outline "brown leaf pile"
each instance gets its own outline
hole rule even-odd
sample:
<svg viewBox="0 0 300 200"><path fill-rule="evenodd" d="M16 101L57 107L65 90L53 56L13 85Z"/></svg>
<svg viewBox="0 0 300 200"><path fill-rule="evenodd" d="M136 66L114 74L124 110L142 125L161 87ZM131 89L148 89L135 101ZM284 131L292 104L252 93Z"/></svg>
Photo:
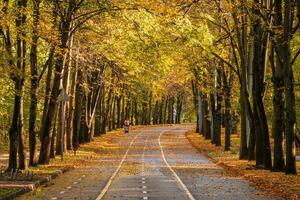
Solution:
<svg viewBox="0 0 300 200"><path fill-rule="evenodd" d="M255 161L247 161L238 159L238 151L239 139L238 135L232 135L232 147L231 151L225 152L223 147L216 147L215 145L211 144L209 140L205 140L205 138L198 134L194 130L190 130L186 135L189 140L193 146L199 150L200 152L205 154L213 160L217 164L223 167L226 171L228 176L238 177L242 177L250 181L259 189L272 195L281 197L285 199L289 199L294 200L300 199L300 175L287 175L281 172L272 172L268 170L255 169ZM300 163L297 161L297 169L300 173ZM224 142L224 135L221 136Z"/></svg>
<svg viewBox="0 0 300 200"><path fill-rule="evenodd" d="M39 174L41 176L45 175L50 174L58 170L77 168L80 167L100 166L110 165L118 159L119 161L125 150L125 147L119 146L121 145L117 142L126 135L121 130L110 132L100 137L96 137L91 143L83 144L80 147L76 152L76 156L72 150L64 154L64 159L62 162L60 155L56 156L56 158L51 160L49 165L40 165L37 167L31 167L30 170L33 170L35 174Z"/></svg>

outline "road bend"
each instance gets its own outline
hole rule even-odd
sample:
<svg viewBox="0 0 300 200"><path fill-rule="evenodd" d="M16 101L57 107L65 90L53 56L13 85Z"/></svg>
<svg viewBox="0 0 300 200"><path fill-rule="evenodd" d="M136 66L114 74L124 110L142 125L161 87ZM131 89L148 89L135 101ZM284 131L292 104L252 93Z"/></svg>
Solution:
<svg viewBox="0 0 300 200"><path fill-rule="evenodd" d="M245 180L226 176L224 169L211 162L207 157L199 153L189 142L185 136L186 131L192 128L191 126L173 126L165 127L150 127L134 131L127 135L125 140L120 139L119 143L124 147L124 150L115 162L112 162L111 166L103 166L99 165L89 169L77 169L60 176L49 185L36 192L31 193L21 197L18 199L80 199L99 200L103 199L112 200L133 200L138 199L146 200L150 199L157 200L192 200L199 199L203 200L218 199L222 200L226 199L235 200L256 200L273 199L263 195L253 187Z"/></svg>

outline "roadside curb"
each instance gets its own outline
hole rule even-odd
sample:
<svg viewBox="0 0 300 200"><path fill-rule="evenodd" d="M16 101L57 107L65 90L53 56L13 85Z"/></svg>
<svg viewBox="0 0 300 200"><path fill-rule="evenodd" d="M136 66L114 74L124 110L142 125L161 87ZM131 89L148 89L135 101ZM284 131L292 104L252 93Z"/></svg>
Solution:
<svg viewBox="0 0 300 200"><path fill-rule="evenodd" d="M64 169L56 171L56 172L46 177L41 178L41 179L34 182L28 187L24 186L24 188L17 189L19 190L11 193L2 197L0 197L0 200L11 200L17 197L27 193L30 192L34 191L38 188L46 184L47 183L51 182L52 180L56 178L60 175L65 173L73 169L71 168L64 168Z"/></svg>

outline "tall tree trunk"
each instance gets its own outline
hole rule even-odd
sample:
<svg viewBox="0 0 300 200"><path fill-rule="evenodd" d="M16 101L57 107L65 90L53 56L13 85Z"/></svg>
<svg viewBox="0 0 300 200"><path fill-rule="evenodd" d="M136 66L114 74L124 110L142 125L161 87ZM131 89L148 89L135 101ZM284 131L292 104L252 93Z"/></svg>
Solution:
<svg viewBox="0 0 300 200"><path fill-rule="evenodd" d="M197 94L197 106L196 104L197 110L197 119L198 123L197 125L198 129L197 127L199 133L202 134L203 134L203 123L202 119L203 111L202 109L203 105L202 107L203 102L202 99L202 95L200 91L198 89Z"/></svg>
<svg viewBox="0 0 300 200"><path fill-rule="evenodd" d="M19 98L16 92L16 91L15 91L14 108L13 113L12 122L11 126L9 130L9 158L7 171L13 170L17 169L18 166L17 161L18 141L17 129L18 123L18 113L19 113L18 109L19 102ZM8 55L8 66L11 68L15 68L15 65L12 54L12 44L11 40L10 27L6 25L6 31L2 30L2 25L1 27L1 35L5 35L6 33L6 38L4 38L5 48ZM9 0L4 0L3 3L2 11L4 15L6 15L8 10ZM15 83L16 80L15 74L11 74L11 78ZM15 84L15 90L18 90L17 89Z"/></svg>
<svg viewBox="0 0 300 200"><path fill-rule="evenodd" d="M88 140L88 134L87 119L88 105L88 97L84 90L83 94L82 105L82 113L80 117L80 121L79 136L79 144L83 144L87 142Z"/></svg>
<svg viewBox="0 0 300 200"><path fill-rule="evenodd" d="M105 119L104 123L105 121L105 126L109 127L109 121L110 123L109 115L111 108L111 104L113 92L113 89L111 85L110 88L108 92L108 95L106 103L106 109L104 119ZM125 110L124 111L124 116L125 114ZM123 102L124 104L124 99ZM125 105L124 108L125 109ZM105 132L106 134L106 131Z"/></svg>
<svg viewBox="0 0 300 200"><path fill-rule="evenodd" d="M117 98L115 95L114 100L113 106L112 119L112 129L115 130L117 126L116 121L116 98Z"/></svg>
<svg viewBox="0 0 300 200"><path fill-rule="evenodd" d="M260 97L261 99L261 83L262 85L260 72L262 60L261 55L262 57L262 51L261 46L262 42L261 33L262 32L260 24L260 18L257 14L261 11L259 10L260 6L258 0L255 0L254 8L253 9L253 13L256 14L253 27L254 39L253 37L254 43L254 48L253 71L253 101L254 119L256 138L256 150L255 148L256 156L256 166L262 168L264 165L264 148L262 124L259 113L260 112L258 104L262 103Z"/></svg>
<svg viewBox="0 0 300 200"><path fill-rule="evenodd" d="M232 118L231 109L232 105L231 101L232 95L231 96L232 90L233 80L234 76L233 76L232 72L226 73L223 68L223 85L224 89L225 105L225 117L224 115L225 121L225 151L229 151L231 146L231 141L232 123Z"/></svg>
<svg viewBox="0 0 300 200"><path fill-rule="evenodd" d="M57 123L58 125L57 120L57 115L55 118L55 124L53 132L53 136L51 142L50 154L50 158L55 158L55 148L57 136Z"/></svg>
<svg viewBox="0 0 300 200"><path fill-rule="evenodd" d="M96 72L93 72L92 78L90 82L90 85L92 85L91 91L92 91L88 98L86 116L85 115L86 123L86 127L88 131L87 140L87 142L91 142L93 140L94 136L94 126L96 111L101 93L102 88L101 83L102 85L102 80L100 76L99 72L95 71Z"/></svg>
<svg viewBox="0 0 300 200"><path fill-rule="evenodd" d="M102 110L103 94L104 94L103 87L103 83L101 80L100 87L100 91L101 89L100 93L96 109L95 120L95 125L94 136L100 136L101 132L101 127L102 119L101 115L102 117Z"/></svg>
<svg viewBox="0 0 300 200"><path fill-rule="evenodd" d="M216 119L215 113L216 115L215 108L215 98L214 94L210 94L210 112L211 122L210 126L211 125L210 129L211 137L210 137L212 145L213 144L215 144L215 117Z"/></svg>
<svg viewBox="0 0 300 200"><path fill-rule="evenodd" d="M198 90L196 81L192 81L192 85L193 97L194 106L196 111L197 111L196 116L196 133L200 133L200 128L199 126L200 122L199 124L200 118L199 120L199 115L198 111L199 111L198 104L198 100L199 96L198 98L199 93L198 95L199 91Z"/></svg>
<svg viewBox="0 0 300 200"><path fill-rule="evenodd" d="M247 125L246 127L247 120L246 99L244 98L247 98L245 89L243 88L246 86L241 86L241 94L240 101L241 119L241 128L240 143L240 147L239 158L242 159L246 159L248 158L248 154L247 137Z"/></svg>
<svg viewBox="0 0 300 200"><path fill-rule="evenodd" d="M176 116L176 124L180 124L181 123L181 119L182 105L183 104L182 100L182 96L180 94L177 98L177 102L176 111L177 109ZM202 117L203 113L202 111L201 118ZM202 98L201 101L202 103ZM200 109L202 110L202 108Z"/></svg>
<svg viewBox="0 0 300 200"><path fill-rule="evenodd" d="M53 130L55 122L54 122L58 107L57 100L58 102L58 97L60 93L61 79L63 71L63 67L64 57L61 53L57 53L55 61L55 74L52 91L51 92L51 100L50 98L48 109L43 127L41 132L42 136L41 146L39 158L39 164L48 164L50 160L50 153L51 141L53 133ZM68 10L64 16L61 16L61 28L60 33L61 31L60 49L64 50L68 47L68 43L70 34L69 34L72 17L74 13L76 4L75 0L69 0Z"/></svg>
<svg viewBox="0 0 300 200"><path fill-rule="evenodd" d="M147 103L143 102L142 103L142 125L147 125L147 105L148 107Z"/></svg>
<svg viewBox="0 0 300 200"><path fill-rule="evenodd" d="M44 101L42 118L41 122L41 126L43 127L45 123L48 110L49 103L51 96L51 92L53 84L52 85L53 66L53 60L55 52L55 45L52 44L50 48L50 50L48 58L45 64L45 68L47 68L47 73L45 85ZM59 3L57 0L52 3L54 4L53 7L52 13L53 19L52 26L52 30L56 30L58 19L58 7ZM40 141L42 141L42 132L40 129L39 136Z"/></svg>
<svg viewBox="0 0 300 200"><path fill-rule="evenodd" d="M248 115L247 122L246 124L247 128L247 133L248 139L247 137L248 143L248 160L255 160L255 132L254 121L249 115L249 110L247 111ZM249 92L249 99L252 99L253 85L253 67L254 47L254 41L252 40L249 41L248 56L247 76L247 88ZM249 35L252 36L253 36L253 28L250 27L250 31Z"/></svg>
<svg viewBox="0 0 300 200"><path fill-rule="evenodd" d="M163 124L163 117L164 103L164 97L163 97L160 102L159 115L159 124Z"/></svg>
<svg viewBox="0 0 300 200"><path fill-rule="evenodd" d="M106 123L107 119L106 112L106 97L107 89L105 83L105 81L102 85L102 91L103 89L102 97L101 110L102 108L101 113L101 119L102 117L101 124L101 134L106 134Z"/></svg>
<svg viewBox="0 0 300 200"><path fill-rule="evenodd" d="M221 135L222 117L222 96L221 92L222 82L222 67L218 66L217 71L217 78L216 95L216 112L215 129L215 142L216 146L221 146Z"/></svg>
<svg viewBox="0 0 300 200"><path fill-rule="evenodd" d="M73 51L73 34L68 37L70 38L68 42L68 53L67 51L65 58L64 56L63 69L63 78L61 82L64 90L67 95L69 94L69 89L70 75L72 63ZM64 123L67 119L65 113L63 116L66 118L62 119L62 115L59 115L59 122L61 127L63 123L64 127L59 128L57 136L58 140L57 139L56 150L56 154L61 154L62 148L65 153L67 150L67 129L68 123ZM59 107L60 112L64 112L68 114L69 114L69 104L67 103L61 103ZM64 144L62 144L61 138L64 137ZM69 135L68 138L70 138ZM72 131L68 132L69 133Z"/></svg>
<svg viewBox="0 0 300 200"><path fill-rule="evenodd" d="M169 111L169 123L172 124L174 123L174 97L172 96L170 97L169 106L170 104Z"/></svg>
<svg viewBox="0 0 300 200"><path fill-rule="evenodd" d="M10 130L10 136L12 136L9 140L13 139L17 141L17 146L13 146L10 154L15 154L16 148L18 152L18 169L27 169L26 158L26 154L24 144L24 112L23 104L24 92L25 71L26 63L26 42L23 38L25 37L25 32L20 28L25 25L26 19L26 15L22 11L26 9L27 5L27 0L19 0L16 2L17 6L17 15L16 19L17 37L16 41L17 47L16 46L17 60L16 69L18 70L14 76L15 86L15 94L14 113L13 120L17 120L12 122L12 126ZM17 166L9 165L8 169L16 169ZM16 159L15 155L13 155L12 159ZM15 164L15 161L12 162ZM12 144L15 145L15 143Z"/></svg>
<svg viewBox="0 0 300 200"><path fill-rule="evenodd" d="M72 142L73 150L75 151L78 149L79 145L80 126L81 119L83 107L83 100L84 96L83 85L83 73L81 69L78 69L78 81L76 82L75 103L74 115L73 122L74 127L73 130L73 135Z"/></svg>
<svg viewBox="0 0 300 200"><path fill-rule="evenodd" d="M114 117L115 113L115 91L113 91L113 95L111 103L111 108L109 116L110 116L110 126L109 124L110 128L110 131L114 130L115 116ZM126 117L126 114L125 115Z"/></svg>
<svg viewBox="0 0 300 200"><path fill-rule="evenodd" d="M274 92L273 101L273 120L272 131L274 138L274 154L273 171L283 171L285 167L284 157L283 152L283 144L284 128L285 130L284 123L284 78L282 60L283 56L282 45L282 34L278 34L277 31L273 35L274 39L276 42L272 47L271 57L270 61L271 63L273 76L272 79ZM283 32L282 27L282 0L274 0L274 27L278 27L278 31ZM276 62L274 59L274 54L275 50L279 55L276 56Z"/></svg>
<svg viewBox="0 0 300 200"><path fill-rule="evenodd" d="M155 104L153 114L153 124L158 124L159 114L159 101L156 101Z"/></svg>
<svg viewBox="0 0 300 200"><path fill-rule="evenodd" d="M75 99L76 85L78 74L79 56L79 49L77 49L76 55L76 59L75 68L73 68L71 78L71 85L69 97L70 97L69 102L69 110L67 124L67 150L73 150L73 136L74 122L73 117L74 119L75 104L74 106Z"/></svg>
<svg viewBox="0 0 300 200"><path fill-rule="evenodd" d="M167 122L167 116L168 102L168 97L166 97L165 100L165 105L163 113L163 124L166 124Z"/></svg>
<svg viewBox="0 0 300 200"><path fill-rule="evenodd" d="M122 98L121 96L117 96L116 99L117 113L117 128L121 128L122 127L121 118L121 98Z"/></svg>
<svg viewBox="0 0 300 200"><path fill-rule="evenodd" d="M130 114L132 102L131 101L129 97L128 97L126 105L126 117L129 121L130 117L130 116L131 112Z"/></svg>
<svg viewBox="0 0 300 200"><path fill-rule="evenodd" d="M29 148L30 152L29 161L29 165L33 166L36 165L36 126L37 110L37 106L38 98L37 100L38 82L38 63L37 58L38 34L37 32L40 15L39 6L40 8L40 0L35 0L37 1L33 1L33 27L32 40L30 56L31 78L31 101L30 106L29 127Z"/></svg>
<svg viewBox="0 0 300 200"><path fill-rule="evenodd" d="M268 35L265 29L261 26L260 12L259 8L263 6L259 0L255 0L253 11L256 16L253 27L254 39L254 47L253 70L253 84L254 82L253 91L253 96L254 104L253 108L256 112L258 118L257 123L258 127L255 132L256 134L256 165L258 166L262 165L267 169L272 168L270 143L269 138L268 125L264 107L263 101L265 90L265 77L266 59L268 44Z"/></svg>
<svg viewBox="0 0 300 200"><path fill-rule="evenodd" d="M138 114L138 106L137 99L134 100L135 110L134 114L135 112L135 125L139 125Z"/></svg>
<svg viewBox="0 0 300 200"><path fill-rule="evenodd" d="M148 102L149 108L148 115L147 119L148 117L147 124L150 125L151 125L152 121L152 103L153 95L152 91L150 91L149 100L149 104Z"/></svg>
<svg viewBox="0 0 300 200"><path fill-rule="evenodd" d="M101 132L101 111L100 113L101 107L102 95L102 91L99 98L99 101L97 105L96 111L95 118L94 136L99 136Z"/></svg>
<svg viewBox="0 0 300 200"><path fill-rule="evenodd" d="M61 106L66 106L61 103L63 102L60 102L58 108L58 121L57 125L58 127L56 129L56 139L57 137L56 141L55 150L56 155L62 155L62 134L63 134L66 132L64 131L62 133L62 125L65 124L61 122L66 120L67 119L62 119L62 115L61 115L64 110L66 110ZM64 147L63 152L65 152L65 148ZM64 129L65 130L65 127L63 127L63 131Z"/></svg>
<svg viewBox="0 0 300 200"><path fill-rule="evenodd" d="M209 107L208 98L207 94L204 94L202 99L203 103L203 128L205 139L211 139L211 128L210 128L211 126L209 116Z"/></svg>
<svg viewBox="0 0 300 200"><path fill-rule="evenodd" d="M248 56L248 28L247 24L248 24L247 6L247 0L241 0L240 5L240 13L238 16L238 11L235 9L233 10L232 15L237 36L238 51L240 56L240 67L241 69L238 75L240 83L240 99L241 127L240 140L239 159L248 159L247 130L247 121L250 115L249 110L249 98L247 86L247 68L249 59ZM233 6L236 2L232 0Z"/></svg>
<svg viewBox="0 0 300 200"><path fill-rule="evenodd" d="M284 85L282 73L273 76L274 97L273 98L273 123L272 130L274 138L274 164L273 169L276 171L283 171L285 167L284 161L283 148L284 125Z"/></svg>
<svg viewBox="0 0 300 200"><path fill-rule="evenodd" d="M219 99L218 95L219 91L219 70L220 66L216 66L217 64L217 62L213 62L212 75L213 81L214 79L213 92L211 95L211 107L212 125L212 136L211 140L213 144L218 145L216 146L220 145L220 135L221 127L220 115L219 111L221 111L219 108Z"/></svg>
<svg viewBox="0 0 300 200"><path fill-rule="evenodd" d="M132 96L131 98L131 118L130 116L131 120L130 118L131 125L134 125L134 101L132 100Z"/></svg>
<svg viewBox="0 0 300 200"><path fill-rule="evenodd" d="M14 109L13 113L12 122L11 126L9 130L9 139L10 143L9 154L9 163L7 171L11 170L12 169L17 169L18 167L17 161L18 143L18 132L19 120L20 100L21 100L19 96L20 95L15 94L14 105ZM15 84L15 89L17 92L19 88L17 84Z"/></svg>
<svg viewBox="0 0 300 200"><path fill-rule="evenodd" d="M295 101L294 82L293 71L291 63L291 51L290 44L292 27L292 0L284 0L284 23L283 46L283 64L285 93L286 103L285 101L286 111L286 125L285 129L286 135L286 174L297 174L296 165L296 157L295 136L296 120Z"/></svg>
<svg viewBox="0 0 300 200"><path fill-rule="evenodd" d="M54 46L53 48L52 46L50 52L48 59L46 63L47 67L47 73L45 85L44 99L43 108L43 112L42 116L41 125L43 126L44 123L46 118L46 115L48 111L48 107L50 99L52 87L52 83L53 67L53 58L55 50ZM41 140L41 130L39 134L40 142Z"/></svg>
<svg viewBox="0 0 300 200"><path fill-rule="evenodd" d="M122 94L121 98L122 96L122 109L121 114L122 112L121 117L121 123L123 126L123 124L125 120L125 103L126 105L125 100L125 94ZM125 83L123 86L123 91L125 91Z"/></svg>

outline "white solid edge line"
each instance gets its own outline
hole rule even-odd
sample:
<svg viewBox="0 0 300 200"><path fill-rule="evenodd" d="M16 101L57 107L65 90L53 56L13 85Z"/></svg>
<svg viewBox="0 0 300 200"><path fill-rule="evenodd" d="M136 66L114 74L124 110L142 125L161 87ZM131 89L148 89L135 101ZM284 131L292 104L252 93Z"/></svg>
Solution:
<svg viewBox="0 0 300 200"><path fill-rule="evenodd" d="M141 133L141 132L135 136L132 140L129 146L120 163L116 170L113 174L108 181L106 185L103 189L99 195L96 199L97 200L101 200L105 195L109 188L112 183L112 182L118 173L127 156L130 149L133 143L136 139Z"/></svg>
<svg viewBox="0 0 300 200"><path fill-rule="evenodd" d="M165 163L169 169L173 174L176 179L176 181L180 184L182 188L185 192L189 198L191 200L195 200L195 199L186 186L179 177L169 164L166 159L164 153L160 140L162 135L164 135L162 134L168 131L164 131L162 132L161 132L159 136L158 141L160 148L162 157Z"/></svg>

